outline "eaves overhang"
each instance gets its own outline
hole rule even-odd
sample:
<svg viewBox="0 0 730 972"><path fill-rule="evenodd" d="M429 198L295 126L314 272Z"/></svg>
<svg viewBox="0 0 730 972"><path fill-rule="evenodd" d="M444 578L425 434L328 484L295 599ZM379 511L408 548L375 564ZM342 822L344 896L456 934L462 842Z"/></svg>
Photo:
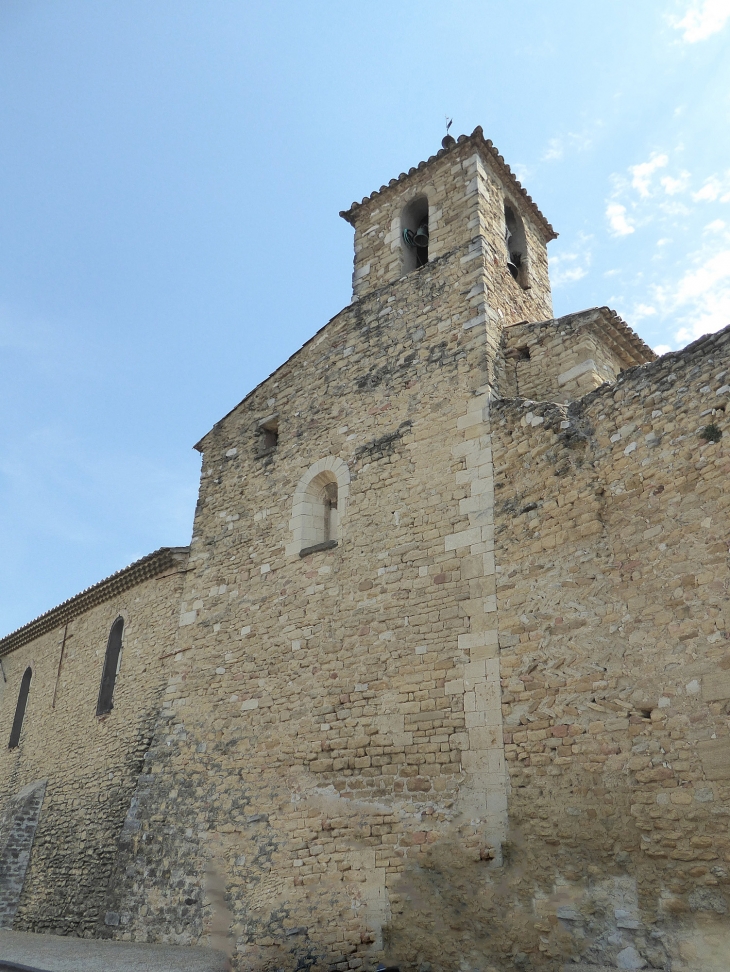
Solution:
<svg viewBox="0 0 730 972"><path fill-rule="evenodd" d="M0 657L7 655L18 648L67 623L89 610L115 597L140 583L169 572L179 572L186 568L189 552L189 547L162 547L58 605L0 640Z"/></svg>
<svg viewBox="0 0 730 972"><path fill-rule="evenodd" d="M539 209L532 198L526 191L491 141L484 138L482 127L478 125L470 135L460 135L456 140L450 137L444 138L443 147L437 153L395 178L358 202L353 202L348 210L341 211L339 215L355 227L359 211L374 201L392 192L395 186L401 188L437 161L452 153L460 152L465 146L472 146L478 149L504 182L525 205L532 214L543 233L546 242L556 238L558 234Z"/></svg>

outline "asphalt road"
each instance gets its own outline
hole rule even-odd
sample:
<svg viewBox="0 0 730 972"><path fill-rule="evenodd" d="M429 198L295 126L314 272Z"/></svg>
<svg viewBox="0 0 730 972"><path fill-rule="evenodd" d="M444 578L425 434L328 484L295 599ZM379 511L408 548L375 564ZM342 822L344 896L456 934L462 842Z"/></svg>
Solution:
<svg viewBox="0 0 730 972"><path fill-rule="evenodd" d="M33 972L227 972L227 958L220 952L207 948L129 943L35 934L0 929L0 972L16 972L29 969Z"/></svg>

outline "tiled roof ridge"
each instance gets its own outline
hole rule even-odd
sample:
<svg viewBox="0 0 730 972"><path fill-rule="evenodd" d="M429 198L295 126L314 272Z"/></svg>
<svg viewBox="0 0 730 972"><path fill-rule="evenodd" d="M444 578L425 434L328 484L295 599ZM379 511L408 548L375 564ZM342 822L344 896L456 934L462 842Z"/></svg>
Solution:
<svg viewBox="0 0 730 972"><path fill-rule="evenodd" d="M597 308L607 315L612 326L622 334L630 344L631 344L638 350L650 361L656 360L659 356L616 311L605 305Z"/></svg>
<svg viewBox="0 0 730 972"><path fill-rule="evenodd" d="M516 177L491 140L484 138L482 126L477 126L470 135L461 135L456 139L444 139L445 145L436 153L400 175L362 199L361 203L353 202L349 210L342 211L338 214L353 226L353 217L357 210L390 188L403 182L432 163L457 148L472 140L478 143L487 150L501 175L520 195L530 208L545 232L547 242L558 237L557 233Z"/></svg>
<svg viewBox="0 0 730 972"><path fill-rule="evenodd" d="M176 566L189 552L189 547L162 547L82 591L0 639L0 658L44 634L68 622L88 610L135 586Z"/></svg>
<svg viewBox="0 0 730 972"><path fill-rule="evenodd" d="M535 327L540 327L558 323L562 321L570 321L592 314L600 314L603 324L612 328L631 349L633 353L647 361L654 361L659 357L656 353L627 323L615 310L605 305L600 305L573 312L556 317L540 321L528 322L522 322L506 325L507 328L520 326Z"/></svg>

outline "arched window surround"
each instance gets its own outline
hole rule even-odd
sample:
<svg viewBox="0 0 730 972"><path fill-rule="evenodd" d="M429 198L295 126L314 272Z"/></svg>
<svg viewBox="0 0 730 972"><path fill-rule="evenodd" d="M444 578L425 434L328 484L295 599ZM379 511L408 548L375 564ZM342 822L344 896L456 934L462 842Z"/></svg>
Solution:
<svg viewBox="0 0 730 972"><path fill-rule="evenodd" d="M298 482L293 498L292 515L289 524L293 541L286 546L286 555L297 556L311 548L324 549L336 546L342 535L342 525L346 515L350 478L349 469L346 463L338 457L326 456L310 466Z"/></svg>
<svg viewBox="0 0 730 972"><path fill-rule="evenodd" d="M116 618L111 627L104 658L104 663L97 705L96 716L105 716L113 710L113 698L117 677L121 666L125 620L121 615Z"/></svg>
<svg viewBox="0 0 730 972"><path fill-rule="evenodd" d="M32 668L29 666L25 671L21 682L16 709L9 742L9 749L16 749L19 745L24 720L32 677Z"/></svg>

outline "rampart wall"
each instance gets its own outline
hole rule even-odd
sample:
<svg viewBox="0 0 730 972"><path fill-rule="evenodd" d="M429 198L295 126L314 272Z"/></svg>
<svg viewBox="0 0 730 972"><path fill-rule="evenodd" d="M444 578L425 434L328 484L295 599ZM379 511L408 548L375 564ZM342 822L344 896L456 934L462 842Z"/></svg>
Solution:
<svg viewBox="0 0 730 972"><path fill-rule="evenodd" d="M725 408L729 397L728 330L624 375L568 407L506 400L492 405L497 576L505 750L510 776L510 855L517 874L514 904L525 954L566 957L580 953L607 966L631 967L633 948L651 968L682 968L723 968L730 953L727 914L730 893L730 626L728 592L729 433Z"/></svg>

